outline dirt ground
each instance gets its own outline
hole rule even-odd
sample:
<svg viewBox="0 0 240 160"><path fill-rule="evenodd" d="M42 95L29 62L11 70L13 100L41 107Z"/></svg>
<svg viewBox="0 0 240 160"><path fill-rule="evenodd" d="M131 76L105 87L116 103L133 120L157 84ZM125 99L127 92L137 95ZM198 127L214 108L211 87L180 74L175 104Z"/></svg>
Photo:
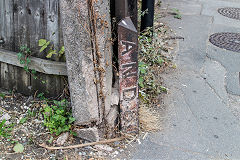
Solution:
<svg viewBox="0 0 240 160"><path fill-rule="evenodd" d="M87 143L88 142L78 138L70 135L64 140L63 145L59 145L58 138L63 135L53 136L43 125L43 116L40 110L42 103L39 99L35 99L31 96L27 97L17 93L15 94L11 94L5 91L1 90L0 93L5 95L5 98L1 97L1 104L0 109L1 119L5 119L7 120L5 124L9 125L13 124L11 134L8 138L0 138L0 159L7 159L11 160L16 159L53 159L51 160L57 159L61 160L62 159L66 160L69 159L105 159L106 157L113 158L119 153L123 151L125 145L121 142L115 142L111 144L107 145L103 145L89 146L81 148L70 149L64 150L49 150L45 148L39 146L39 144L45 143L50 146L69 146L78 144ZM23 153L16 153L13 149L18 142L23 145L24 149ZM21 119L25 117L29 117L24 123Z"/></svg>

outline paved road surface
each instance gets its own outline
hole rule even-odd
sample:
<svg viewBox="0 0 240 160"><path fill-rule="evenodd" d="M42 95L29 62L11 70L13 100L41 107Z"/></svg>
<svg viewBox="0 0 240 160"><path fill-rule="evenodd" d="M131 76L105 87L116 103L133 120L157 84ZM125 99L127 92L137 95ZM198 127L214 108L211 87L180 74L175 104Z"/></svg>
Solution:
<svg viewBox="0 0 240 160"><path fill-rule="evenodd" d="M240 62L240 53L234 52L219 48L211 44L208 39L212 34L220 32L229 32L240 33L240 20L233 19L223 16L217 12L218 8L227 7L236 7L240 8L240 0L163 0L163 7L169 4L169 8L175 8L179 9L182 15L182 20L174 19L173 16L169 16L164 19L177 33L177 35L184 37L185 41L179 40L179 49L176 56L175 62L178 66L176 72L170 75L165 76L165 81L171 93L165 99L166 108L163 126L163 131L149 135L140 145L136 145L134 150L131 154L130 159L151 159L174 160L240 160L240 86L239 82ZM239 43L240 39L235 42Z"/></svg>

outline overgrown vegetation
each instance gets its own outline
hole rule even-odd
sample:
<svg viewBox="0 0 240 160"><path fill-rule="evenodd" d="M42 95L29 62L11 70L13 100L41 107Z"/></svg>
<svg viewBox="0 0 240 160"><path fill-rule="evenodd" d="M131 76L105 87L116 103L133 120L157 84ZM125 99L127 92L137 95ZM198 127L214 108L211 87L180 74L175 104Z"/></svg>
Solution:
<svg viewBox="0 0 240 160"><path fill-rule="evenodd" d="M43 84L47 83L41 77L37 76L37 72L35 69L31 69L30 70L29 65L31 62L31 58L32 54L31 49L24 45L20 47L20 50L18 54L17 54L19 62L23 65L23 69L28 73L32 75L32 78L40 80L42 84ZM60 59L62 56L65 62L65 51L64 46L61 46L59 51L58 52L55 48L54 50L54 46L51 41L47 41L46 39L41 39L38 41L38 45L41 47L39 51L41 53L44 51L48 52L47 53L46 58L52 58L53 55L56 55L57 57L57 59Z"/></svg>
<svg viewBox="0 0 240 160"><path fill-rule="evenodd" d="M49 130L51 134L53 134L57 136L64 132L68 131L72 134L74 135L74 132L71 131L72 125L75 120L72 116L71 110L69 109L67 100L56 101L56 100L51 101L47 100L44 96L44 92L37 95L37 96L44 105L41 106L43 106L41 114L43 115L43 125ZM30 49L26 46L21 46L18 55L17 54L20 64L24 65L24 69L27 73L31 74L34 79L39 79L43 84L47 83L39 76L37 76L37 73L35 69L30 69L29 65L31 62L31 58L30 58L32 53ZM46 58L50 58L54 55L57 55L59 59L60 58L65 55L64 54L64 46L61 47L59 51L55 50L53 45L51 41L47 41L46 39L40 39L39 42L39 46L41 47L39 51L40 53L44 51L48 52L47 53ZM4 137L10 136L9 132L11 128L7 127L6 126L5 124L6 120L3 120L0 124L0 135ZM20 119L19 124L23 124L33 117L40 116L35 114L37 114L37 113L30 110L28 110L27 115L24 117ZM6 95L0 95L3 99Z"/></svg>
<svg viewBox="0 0 240 160"><path fill-rule="evenodd" d="M20 94L16 93L8 93L4 91L4 93L0 93L1 97L0 98L1 102L4 106L0 106L0 147L1 153L19 153L28 152L32 148L36 147L36 144L46 143L57 144L56 141L61 137L61 133L68 132L72 135L68 136L71 142L65 142L70 145L73 141L73 136L76 134L72 131L73 129L73 124L75 120L72 116L71 109L67 100L53 100L45 98L43 92L35 96L37 97L25 97Z"/></svg>
<svg viewBox="0 0 240 160"><path fill-rule="evenodd" d="M55 134L57 136L64 132L69 131L74 135L74 131L73 133L71 130L72 125L75 120L72 116L71 110L66 106L68 106L68 102L64 99L65 100L57 101L53 100L53 104L49 105L46 102L43 108L43 113L42 111L44 118L44 126L46 126L51 133L51 134Z"/></svg>
<svg viewBox="0 0 240 160"><path fill-rule="evenodd" d="M43 95L40 95L40 99L42 100L42 108L41 108L38 113L36 110L32 111L29 109L27 110L27 114L19 120L19 124L21 125L25 123L30 120L37 119L42 113L43 117L43 125L49 130L51 134L53 134L57 136L64 132L65 132L69 131L72 135L76 135L75 134L72 130L71 131L73 123L76 119L72 117L72 113L67 100L65 99L64 99L60 101L55 100L51 101L47 100ZM4 118L0 123L0 138L6 138L10 140L11 135L11 131L15 128L12 127L16 124L12 123L8 125L5 123L7 122Z"/></svg>
<svg viewBox="0 0 240 160"><path fill-rule="evenodd" d="M139 37L139 45L140 49L139 60L139 78L140 96L145 103L156 102L156 99L159 94L163 92L167 92L167 89L160 84L162 83L159 83L158 76L159 76L156 70L158 70L162 67L168 64L169 60L161 54L162 50L164 50L164 49L157 39L159 37L157 37L159 33L163 32L165 32L160 29L156 29L154 33L151 28L149 28L143 32Z"/></svg>

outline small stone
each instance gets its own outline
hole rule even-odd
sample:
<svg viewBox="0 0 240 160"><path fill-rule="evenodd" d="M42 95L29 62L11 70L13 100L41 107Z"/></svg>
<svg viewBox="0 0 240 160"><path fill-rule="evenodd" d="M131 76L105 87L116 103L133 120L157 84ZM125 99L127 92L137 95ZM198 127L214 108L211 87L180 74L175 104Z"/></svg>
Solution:
<svg viewBox="0 0 240 160"><path fill-rule="evenodd" d="M99 150L103 150L109 152L110 152L114 149L113 148L107 145L95 145L95 148Z"/></svg>
<svg viewBox="0 0 240 160"><path fill-rule="evenodd" d="M65 143L69 136L69 132L65 132L67 133L62 133L58 138L56 142L58 145L63 145Z"/></svg>
<svg viewBox="0 0 240 160"><path fill-rule="evenodd" d="M40 124L44 122L42 120L34 119L33 122L37 124Z"/></svg>
<svg viewBox="0 0 240 160"><path fill-rule="evenodd" d="M218 135L214 135L214 138L218 139L219 138Z"/></svg>
<svg viewBox="0 0 240 160"><path fill-rule="evenodd" d="M99 136L98 130L95 126L94 128L90 128L78 129L76 130L77 136L77 137L87 140L91 142L94 142L99 141L100 137Z"/></svg>
<svg viewBox="0 0 240 160"><path fill-rule="evenodd" d="M4 118L6 121L7 121L11 119L11 116L7 113L6 113L4 114L0 117L1 122Z"/></svg>
<svg viewBox="0 0 240 160"><path fill-rule="evenodd" d="M93 148L90 146L87 146L83 148L90 150Z"/></svg>
<svg viewBox="0 0 240 160"><path fill-rule="evenodd" d="M114 154L112 155L115 155L120 154L118 153L120 152L116 151L112 153Z"/></svg>
<svg viewBox="0 0 240 160"><path fill-rule="evenodd" d="M114 145L120 145L120 143L121 142L118 141L114 142Z"/></svg>
<svg viewBox="0 0 240 160"><path fill-rule="evenodd" d="M103 152L101 151L99 151L97 152L98 156L102 156L103 154Z"/></svg>

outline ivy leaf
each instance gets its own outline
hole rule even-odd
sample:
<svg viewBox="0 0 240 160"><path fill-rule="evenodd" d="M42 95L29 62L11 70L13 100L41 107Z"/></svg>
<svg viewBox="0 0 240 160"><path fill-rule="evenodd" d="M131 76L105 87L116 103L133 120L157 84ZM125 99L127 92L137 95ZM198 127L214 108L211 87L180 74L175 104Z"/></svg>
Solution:
<svg viewBox="0 0 240 160"><path fill-rule="evenodd" d="M47 42L41 47L40 52L44 51L48 46L50 43L50 41Z"/></svg>
<svg viewBox="0 0 240 160"><path fill-rule="evenodd" d="M20 60L20 64L25 64L25 61L24 60Z"/></svg>
<svg viewBox="0 0 240 160"><path fill-rule="evenodd" d="M26 72L29 72L29 67L25 65L24 67L23 67Z"/></svg>
<svg viewBox="0 0 240 160"><path fill-rule="evenodd" d="M64 54L65 50L64 46L62 46L59 52L59 54Z"/></svg>
<svg viewBox="0 0 240 160"><path fill-rule="evenodd" d="M24 45L20 47L20 51L23 51L28 47Z"/></svg>
<svg viewBox="0 0 240 160"><path fill-rule="evenodd" d="M40 38L39 43L38 45L41 46L45 45L47 42L45 39L41 39Z"/></svg>
<svg viewBox="0 0 240 160"><path fill-rule="evenodd" d="M13 151L14 149L15 153L22 153L24 150L24 146L22 144L18 143L14 146Z"/></svg>
<svg viewBox="0 0 240 160"><path fill-rule="evenodd" d="M27 58L26 59L26 64L29 64L31 61L29 57Z"/></svg>
<svg viewBox="0 0 240 160"><path fill-rule="evenodd" d="M23 57L22 53L19 52L17 55L19 60Z"/></svg>
<svg viewBox="0 0 240 160"><path fill-rule="evenodd" d="M143 84L144 80L141 76L139 79L139 86L142 88L144 88L144 82Z"/></svg>
<svg viewBox="0 0 240 160"><path fill-rule="evenodd" d="M53 54L56 54L56 50L49 50L51 51L47 54L46 58L51 58Z"/></svg>
<svg viewBox="0 0 240 160"><path fill-rule="evenodd" d="M35 75L36 74L36 70L34 69L32 69L31 73Z"/></svg>
<svg viewBox="0 0 240 160"><path fill-rule="evenodd" d="M73 117L69 117L69 123L73 123L75 120L75 118Z"/></svg>

